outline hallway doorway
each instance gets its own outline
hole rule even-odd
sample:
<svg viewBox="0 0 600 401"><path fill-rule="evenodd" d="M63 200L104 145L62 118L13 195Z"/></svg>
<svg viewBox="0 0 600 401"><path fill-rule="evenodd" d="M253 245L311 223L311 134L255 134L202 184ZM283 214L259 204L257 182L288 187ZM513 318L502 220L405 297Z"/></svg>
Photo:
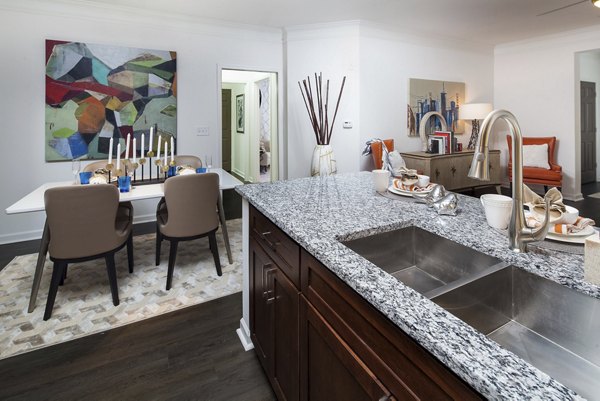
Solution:
<svg viewBox="0 0 600 401"><path fill-rule="evenodd" d="M221 91L222 99L222 167L245 182L270 182L278 179L278 100L277 73L267 72L223 69L221 73L222 83Z"/></svg>

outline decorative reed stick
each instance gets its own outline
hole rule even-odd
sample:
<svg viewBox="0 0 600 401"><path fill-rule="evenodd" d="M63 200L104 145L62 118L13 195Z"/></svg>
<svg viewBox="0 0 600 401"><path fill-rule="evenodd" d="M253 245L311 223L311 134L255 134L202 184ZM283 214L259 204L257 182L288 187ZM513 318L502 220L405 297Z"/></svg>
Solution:
<svg viewBox="0 0 600 401"><path fill-rule="evenodd" d="M318 145L329 145L331 140L334 125L345 85L346 77L344 76L342 82L336 105L334 114L330 124L329 115L329 80L326 80L325 96L323 93L323 84L322 73L315 74L315 92L316 100L313 96L312 87L310 77L298 83L305 105L315 136Z"/></svg>

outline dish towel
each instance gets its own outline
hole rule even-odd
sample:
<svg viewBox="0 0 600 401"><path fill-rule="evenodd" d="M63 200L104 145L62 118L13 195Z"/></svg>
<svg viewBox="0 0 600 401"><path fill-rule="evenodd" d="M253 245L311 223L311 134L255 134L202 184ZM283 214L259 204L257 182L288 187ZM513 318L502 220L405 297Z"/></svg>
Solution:
<svg viewBox="0 0 600 401"><path fill-rule="evenodd" d="M562 234L570 234L577 233L581 231L585 228L589 226L595 226L595 221L589 218L586 218L579 216L574 224L554 224L554 232Z"/></svg>
<svg viewBox="0 0 600 401"><path fill-rule="evenodd" d="M549 198L551 203L550 210L550 217L555 220L561 217L566 210L561 192L555 187L551 188L545 195L544 198L532 191L527 185L523 185L524 192L523 195L523 200L524 204L529 205L533 212L544 215L545 211L545 199Z"/></svg>

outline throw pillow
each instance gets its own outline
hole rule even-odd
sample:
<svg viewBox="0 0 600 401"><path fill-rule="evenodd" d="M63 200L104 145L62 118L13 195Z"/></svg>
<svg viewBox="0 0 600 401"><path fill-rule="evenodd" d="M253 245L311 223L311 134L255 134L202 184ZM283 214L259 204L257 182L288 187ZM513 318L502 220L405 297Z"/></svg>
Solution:
<svg viewBox="0 0 600 401"><path fill-rule="evenodd" d="M547 169L550 169L550 166L548 162L548 144L543 144L539 145L523 145L523 167L535 167Z"/></svg>

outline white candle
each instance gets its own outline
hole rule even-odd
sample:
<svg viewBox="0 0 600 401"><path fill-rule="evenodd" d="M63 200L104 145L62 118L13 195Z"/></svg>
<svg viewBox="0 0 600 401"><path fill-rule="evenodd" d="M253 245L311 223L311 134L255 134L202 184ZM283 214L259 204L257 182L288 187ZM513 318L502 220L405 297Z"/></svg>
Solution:
<svg viewBox="0 0 600 401"><path fill-rule="evenodd" d="M144 158L145 153L144 150L145 140L145 136L143 132L141 135L141 146L140 157L143 158Z"/></svg>
<svg viewBox="0 0 600 401"><path fill-rule="evenodd" d="M130 137L131 137L129 133L127 134L126 143L126 147L124 159L129 159L130 152Z"/></svg>
<svg viewBox="0 0 600 401"><path fill-rule="evenodd" d="M157 156L157 160L160 160L161 144L162 137L160 136L158 136L158 140L157 153L156 158Z"/></svg>
<svg viewBox="0 0 600 401"><path fill-rule="evenodd" d="M112 164L113 145L113 139L111 136L109 143L109 151L108 160L108 164Z"/></svg>
<svg viewBox="0 0 600 401"><path fill-rule="evenodd" d="M117 148L117 156L116 169L119 170L120 168L120 161L121 149L121 145L122 144L118 143Z"/></svg>
<svg viewBox="0 0 600 401"><path fill-rule="evenodd" d="M136 138L134 138L133 141L133 163L137 163L136 150Z"/></svg>
<svg viewBox="0 0 600 401"><path fill-rule="evenodd" d="M168 145L166 141L165 140L164 147L164 164L167 165L168 163Z"/></svg>
<svg viewBox="0 0 600 401"><path fill-rule="evenodd" d="M170 143L171 149L171 162L174 162L174 139L172 136L171 139Z"/></svg>
<svg viewBox="0 0 600 401"><path fill-rule="evenodd" d="M152 151L153 143L153 127L150 127L150 131L149 144L148 151Z"/></svg>

